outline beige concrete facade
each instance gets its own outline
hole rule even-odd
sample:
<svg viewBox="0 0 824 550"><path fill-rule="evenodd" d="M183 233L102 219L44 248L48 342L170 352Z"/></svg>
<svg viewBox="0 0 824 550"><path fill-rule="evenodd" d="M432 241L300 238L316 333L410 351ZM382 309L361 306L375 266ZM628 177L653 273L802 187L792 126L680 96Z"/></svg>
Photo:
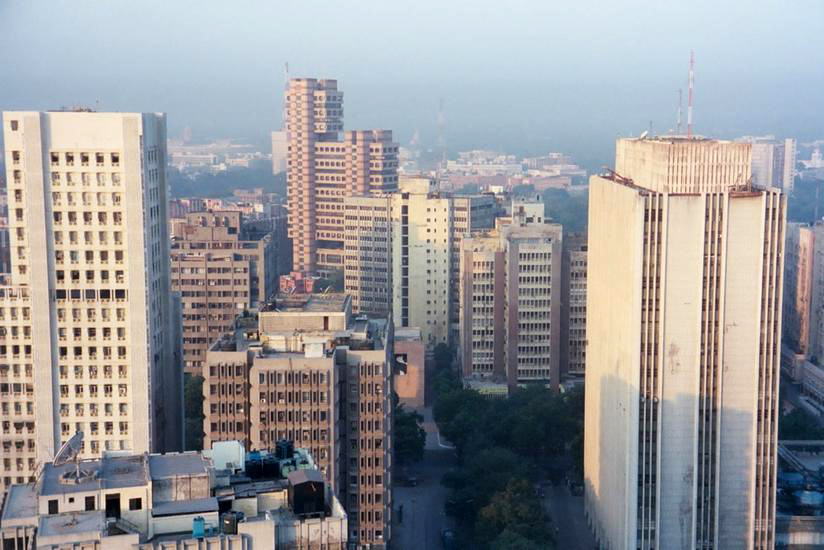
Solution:
<svg viewBox="0 0 824 550"><path fill-rule="evenodd" d="M774 544L776 451L785 201L779 190L754 190L739 184L749 180L749 153L742 144L663 138L648 140L618 140L618 175L590 179L587 298L587 348L585 418L585 499L588 518L602 547L613 549L772 548Z"/></svg>
<svg viewBox="0 0 824 550"><path fill-rule="evenodd" d="M207 367L204 371L204 446L219 441L243 439L250 449L271 449L280 439L289 439L311 451L325 477L331 484L349 514L350 539L359 547L384 548L391 538L391 407L393 356L392 326L382 338L374 336L375 324L351 318L351 298L344 294L304 295L281 295L255 316L239 317L234 331L215 343L207 353Z"/></svg>
<svg viewBox="0 0 824 550"><path fill-rule="evenodd" d="M394 349L396 369L394 373L394 388L400 403L410 410L422 409L425 405L425 346L421 339L420 330L416 326L406 328L396 328L394 336Z"/></svg>
<svg viewBox="0 0 824 550"><path fill-rule="evenodd" d="M464 376L484 377L507 382L510 387L529 382L542 382L558 388L560 358L561 262L563 234L561 225L526 221L517 215L513 220L492 231L464 239L461 248L462 260L460 274L460 339L459 354Z"/></svg>
<svg viewBox="0 0 824 550"><path fill-rule="evenodd" d="M584 374L586 361L586 299L587 277L587 234L572 234L564 235L563 269L562 278L562 319L561 370L562 374L580 376Z"/></svg>
<svg viewBox="0 0 824 550"><path fill-rule="evenodd" d="M259 307L276 291L276 255L271 235L267 233L252 241L245 233L242 214L238 211L189 212L171 243L172 288L181 295L182 306L184 371L200 376L204 366L206 352L211 344L231 328L236 317L246 309Z"/></svg>
<svg viewBox="0 0 824 550"><path fill-rule="evenodd" d="M3 412L0 480L4 484L26 481L34 473L35 463L49 460L64 441L77 431L86 433L84 457L99 456L105 449L139 452L178 449L181 443L180 403L181 375L174 357L180 344L172 339L178 319L172 319L166 204L165 158L166 142L164 114L70 112L5 112L3 118L13 262L10 285L0 291L0 322L5 328L0 335L0 402Z"/></svg>
<svg viewBox="0 0 824 550"><path fill-rule="evenodd" d="M293 242L293 270L311 272L318 270L326 272L343 269L344 227L343 200L345 196L366 194L371 191L394 191L397 187L398 145L392 141L391 130L346 131L341 141L340 133L343 129L343 92L337 90L337 81L297 78L289 81L285 97L285 127L288 145L287 188L289 211L289 234Z"/></svg>
<svg viewBox="0 0 824 550"><path fill-rule="evenodd" d="M811 309L813 290L813 272L815 245L815 233L812 227L799 223L787 223L785 254L783 312L783 341L795 354L808 355L810 348Z"/></svg>
<svg viewBox="0 0 824 550"><path fill-rule="evenodd" d="M397 327L420 327L424 343L430 349L439 343L449 343L458 332L453 330L453 319L457 325L459 303L457 279L460 271L460 240L475 231L493 227L498 205L492 196L452 196L435 192L435 181L428 177L405 177L401 179L399 192L348 197L344 200L345 216L345 249L344 268L345 290L353 296L353 309L356 313L384 316L391 311Z"/></svg>

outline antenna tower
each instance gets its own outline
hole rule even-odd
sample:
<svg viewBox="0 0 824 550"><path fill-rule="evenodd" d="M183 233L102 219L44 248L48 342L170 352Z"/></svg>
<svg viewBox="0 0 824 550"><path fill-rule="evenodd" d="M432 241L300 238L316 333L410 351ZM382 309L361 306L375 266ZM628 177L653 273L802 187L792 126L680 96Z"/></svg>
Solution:
<svg viewBox="0 0 824 550"><path fill-rule="evenodd" d="M677 130L676 134L681 136L682 124L682 89L678 89L678 97L677 120Z"/></svg>
<svg viewBox="0 0 824 550"><path fill-rule="evenodd" d="M692 123L693 101L694 75L694 51L691 50L689 70L688 86L688 102L687 125L687 134L688 138L692 138Z"/></svg>

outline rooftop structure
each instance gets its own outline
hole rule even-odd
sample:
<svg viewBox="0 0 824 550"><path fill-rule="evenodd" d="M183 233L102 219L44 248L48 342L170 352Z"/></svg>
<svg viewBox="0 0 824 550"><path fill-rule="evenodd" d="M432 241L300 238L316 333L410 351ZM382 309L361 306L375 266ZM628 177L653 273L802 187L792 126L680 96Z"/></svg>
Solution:
<svg viewBox="0 0 824 550"><path fill-rule="evenodd" d="M239 442L221 443L209 451L168 454L116 455L57 466L47 462L36 483L10 486L0 513L0 542L6 549L27 550L90 546L102 550L128 548L142 550L191 548L199 546L243 549L308 547L328 550L347 548L347 516L331 489L316 469L312 456L304 449L296 449L289 441L281 441L272 451L247 453ZM74 475L75 468L84 473L81 480Z"/></svg>

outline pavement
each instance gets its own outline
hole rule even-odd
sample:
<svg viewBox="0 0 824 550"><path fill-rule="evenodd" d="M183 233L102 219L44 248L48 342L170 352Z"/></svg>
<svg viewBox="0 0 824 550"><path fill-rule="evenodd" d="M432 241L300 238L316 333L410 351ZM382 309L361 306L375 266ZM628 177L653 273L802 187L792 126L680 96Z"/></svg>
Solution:
<svg viewBox="0 0 824 550"><path fill-rule="evenodd" d="M596 547L596 542L587 525L584 512L584 496L573 496L563 482L556 485L547 484L545 488L546 494L545 503L553 525L558 528L555 534L556 548L566 550L591 550Z"/></svg>
<svg viewBox="0 0 824 550"><path fill-rule="evenodd" d="M395 484L393 491L394 505L392 550L410 550L427 549L437 550L441 548L440 531L451 526L451 520L444 514L444 504L448 491L440 483L443 474L455 464L455 456L450 444L440 437L432 416L431 407L419 411L424 417L423 426L427 434L423 461L408 468L408 474L418 478L418 484L414 487L405 487ZM398 512L402 505L403 515Z"/></svg>

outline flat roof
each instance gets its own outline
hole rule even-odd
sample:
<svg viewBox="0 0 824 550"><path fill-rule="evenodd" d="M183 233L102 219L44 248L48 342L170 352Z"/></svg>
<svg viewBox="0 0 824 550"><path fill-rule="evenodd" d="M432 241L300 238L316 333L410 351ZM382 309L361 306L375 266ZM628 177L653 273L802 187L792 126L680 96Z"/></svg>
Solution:
<svg viewBox="0 0 824 550"><path fill-rule="evenodd" d="M38 529L37 533L39 537L57 536L71 534L77 535L84 534L96 533L98 537L104 531L106 524L103 510L95 511L71 512L53 515L41 515L39 519ZM75 543L80 541L71 541Z"/></svg>
<svg viewBox="0 0 824 550"><path fill-rule="evenodd" d="M350 299L348 294L344 293L312 294L285 294L281 293L276 296L274 300L270 302L261 308L261 312L294 313L319 313L323 312L336 313L340 313L345 312L347 303Z"/></svg>
<svg viewBox="0 0 824 550"><path fill-rule="evenodd" d="M29 484L11 485L6 493L5 504L2 513L2 522L5 526L6 521L33 518L37 516L37 497L34 482Z"/></svg>
<svg viewBox="0 0 824 550"><path fill-rule="evenodd" d="M152 507L151 512L154 517L213 512L217 512L219 508L217 498L213 497L174 501L155 504Z"/></svg>
<svg viewBox="0 0 824 550"><path fill-rule="evenodd" d="M149 470L152 479L156 479L187 475L207 475L210 464L209 460L196 451L189 451L191 452L156 455L149 455Z"/></svg>
<svg viewBox="0 0 824 550"><path fill-rule="evenodd" d="M82 476L79 481L74 481L75 465L70 463L55 467L51 462L45 464L42 476L42 486L40 494L44 496L69 492L84 492L102 489L142 486L148 484L149 480L147 462L147 455L132 455L128 456L110 456L99 459L79 461L80 472L87 474Z"/></svg>

